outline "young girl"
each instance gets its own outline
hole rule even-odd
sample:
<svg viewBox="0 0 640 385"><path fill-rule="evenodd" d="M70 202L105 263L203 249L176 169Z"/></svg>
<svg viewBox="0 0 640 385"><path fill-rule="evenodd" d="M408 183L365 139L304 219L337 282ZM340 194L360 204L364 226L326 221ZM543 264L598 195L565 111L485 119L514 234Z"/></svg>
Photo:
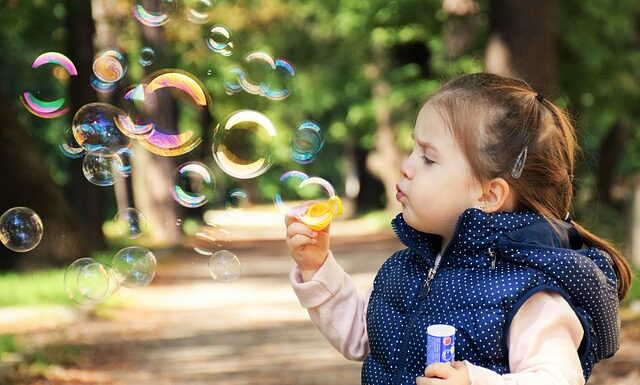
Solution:
<svg viewBox="0 0 640 385"><path fill-rule="evenodd" d="M291 272L292 284L302 306L308 309L311 319L333 346L349 359L363 360L362 384L533 384L585 384L595 363L614 354L619 346L618 304L629 288L630 270L622 255L613 246L582 228L570 215L576 143L573 126L561 110L522 81L484 73L457 77L442 87L420 110L413 134L416 145L401 166L396 196L403 210L393 221L394 231L407 248L395 253L383 264L368 295L359 297L349 276L340 268L329 249L329 230L312 231L290 214L286 218L288 247L297 265ZM454 366L438 363L426 366L426 328L433 324L447 324L456 327Z"/></svg>

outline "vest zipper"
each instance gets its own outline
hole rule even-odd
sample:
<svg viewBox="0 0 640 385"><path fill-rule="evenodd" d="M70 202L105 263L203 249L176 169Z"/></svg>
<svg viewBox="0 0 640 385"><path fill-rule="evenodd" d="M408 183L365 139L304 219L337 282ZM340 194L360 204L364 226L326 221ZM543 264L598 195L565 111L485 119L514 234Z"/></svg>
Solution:
<svg viewBox="0 0 640 385"><path fill-rule="evenodd" d="M496 265L497 258L498 254L492 247L488 248L488 253L491 258L492 258L491 265L491 269L495 269Z"/></svg>
<svg viewBox="0 0 640 385"><path fill-rule="evenodd" d="M427 278L424 283L421 290L420 294L420 298L423 298L427 296L430 290L430 286L432 281L436 274L437 270L437 266L433 268L429 268Z"/></svg>

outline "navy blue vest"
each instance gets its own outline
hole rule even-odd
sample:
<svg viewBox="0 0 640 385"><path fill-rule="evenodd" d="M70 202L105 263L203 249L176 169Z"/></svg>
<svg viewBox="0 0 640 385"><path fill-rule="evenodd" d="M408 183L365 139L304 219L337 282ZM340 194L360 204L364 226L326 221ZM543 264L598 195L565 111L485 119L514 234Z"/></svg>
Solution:
<svg viewBox="0 0 640 385"><path fill-rule="evenodd" d="M578 352L585 378L589 377L593 365L601 359L612 356L619 347L619 329L617 281L609 255L595 248L582 248L582 238L574 227L564 222L555 223L556 228L540 216L531 212L487 214L477 209L468 209L460 217L452 240L443 253L441 262L433 279L426 286L428 271L432 268L441 246L441 237L420 232L408 226L400 214L393 221L394 232L408 248L397 252L385 262L376 276L367 311L367 329L371 351L362 368L362 384L393 384L414 385L416 377L423 374L426 365L426 328L432 324L448 324L456 327L456 360L465 360L501 374L509 373L508 352L506 337L511 321L522 304L532 295L541 290L557 292L567 300L582 323L585 333Z"/></svg>

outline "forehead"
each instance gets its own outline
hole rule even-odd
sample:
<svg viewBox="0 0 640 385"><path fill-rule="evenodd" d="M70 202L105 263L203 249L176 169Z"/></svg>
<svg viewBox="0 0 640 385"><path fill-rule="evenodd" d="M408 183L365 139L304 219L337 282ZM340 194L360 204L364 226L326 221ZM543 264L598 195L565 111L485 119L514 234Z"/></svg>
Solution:
<svg viewBox="0 0 640 385"><path fill-rule="evenodd" d="M413 135L417 141L427 141L433 145L456 146L456 142L448 125L439 111L430 103L426 103L421 109L418 115Z"/></svg>

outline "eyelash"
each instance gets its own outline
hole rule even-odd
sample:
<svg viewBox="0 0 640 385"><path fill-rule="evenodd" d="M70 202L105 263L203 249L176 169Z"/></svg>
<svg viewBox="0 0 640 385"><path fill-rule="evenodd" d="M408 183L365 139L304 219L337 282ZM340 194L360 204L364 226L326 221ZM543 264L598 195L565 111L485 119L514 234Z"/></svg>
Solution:
<svg viewBox="0 0 640 385"><path fill-rule="evenodd" d="M421 157L426 165L431 165L435 163L434 161L430 159L426 156L421 156Z"/></svg>

